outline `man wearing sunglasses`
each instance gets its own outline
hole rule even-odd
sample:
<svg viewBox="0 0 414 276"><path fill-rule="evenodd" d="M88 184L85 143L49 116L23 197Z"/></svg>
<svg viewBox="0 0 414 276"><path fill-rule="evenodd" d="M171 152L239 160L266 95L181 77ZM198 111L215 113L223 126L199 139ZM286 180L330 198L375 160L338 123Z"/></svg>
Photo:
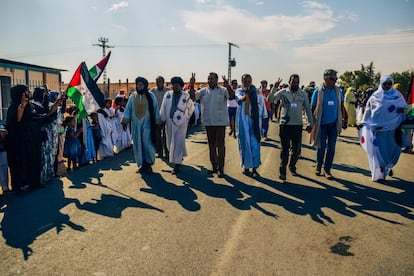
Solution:
<svg viewBox="0 0 414 276"><path fill-rule="evenodd" d="M331 172L335 151L337 137L340 133L342 127L346 129L346 124L343 124L343 121L347 122L347 115L343 105L343 95L341 92L339 87L335 85L337 80L337 71L330 69L326 69L323 74L324 82L320 87L315 90L312 96L311 103L312 111L314 115L314 126L312 130L310 139L313 146L316 147L317 159L317 163L315 173L317 176L321 175L322 165L324 168L324 175L331 180L333 179Z"/></svg>

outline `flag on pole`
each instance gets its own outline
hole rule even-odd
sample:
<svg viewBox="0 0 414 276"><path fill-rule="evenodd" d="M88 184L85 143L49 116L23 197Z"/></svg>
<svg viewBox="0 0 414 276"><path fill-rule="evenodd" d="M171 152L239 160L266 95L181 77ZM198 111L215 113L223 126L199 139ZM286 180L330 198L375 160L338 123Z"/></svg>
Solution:
<svg viewBox="0 0 414 276"><path fill-rule="evenodd" d="M408 93L407 104L408 104L409 112L408 114L411 116L414 116L414 74L411 79L410 89Z"/></svg>
<svg viewBox="0 0 414 276"><path fill-rule="evenodd" d="M91 77L86 65L85 62L82 62L77 69L74 74L68 86L67 91L67 95L75 104L79 108L78 119L82 119L88 116L89 113L94 112L101 108L105 107L105 99L103 94L100 90L93 78Z"/></svg>
<svg viewBox="0 0 414 276"><path fill-rule="evenodd" d="M99 78L103 72L109 60L111 53L111 51L109 51L109 53L98 63L92 67L89 71L89 73L92 79L96 82Z"/></svg>

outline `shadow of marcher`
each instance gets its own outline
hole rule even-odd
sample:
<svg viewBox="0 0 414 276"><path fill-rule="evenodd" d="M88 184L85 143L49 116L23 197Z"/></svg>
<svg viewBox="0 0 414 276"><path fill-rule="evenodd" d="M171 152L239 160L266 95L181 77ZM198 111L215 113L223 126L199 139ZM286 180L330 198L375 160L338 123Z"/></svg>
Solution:
<svg viewBox="0 0 414 276"><path fill-rule="evenodd" d="M338 170L353 173L359 173L365 176L371 177L371 172L360 167L351 166L344 164L335 164L335 162L332 166L332 168Z"/></svg>
<svg viewBox="0 0 414 276"><path fill-rule="evenodd" d="M66 175L66 178L72 182L72 185L68 188L75 189L82 189L86 188L86 184L93 184L102 185L101 178L104 174L100 171L117 170L122 170L122 166L128 166L134 162L133 152L129 148L117 154L116 158L100 160L96 163L84 166L71 172Z"/></svg>
<svg viewBox="0 0 414 276"><path fill-rule="evenodd" d="M130 197L129 198L121 197L116 195L110 194L102 194L100 199L92 199L96 202L86 202L80 205L78 208L84 210L97 214L104 216L115 218L121 218L123 210L130 207L138 208L142 208L154 210L161 212L164 212L160 209Z"/></svg>
<svg viewBox="0 0 414 276"><path fill-rule="evenodd" d="M235 208L242 210L251 210L252 208L256 209L264 214L273 218L277 219L279 216L271 212L260 206L260 203L269 203L279 205L292 212L299 214L303 214L301 203L295 201L274 193L264 188L246 184L238 180L227 175L223 178L231 185L225 185L214 182L212 179L208 178L200 177L200 174L208 175L206 168L199 166L200 170L198 170L192 167L187 167L186 171L178 175L177 177L183 180L192 188L204 193L209 196L224 199Z"/></svg>
<svg viewBox="0 0 414 276"><path fill-rule="evenodd" d="M71 221L69 215L61 213L60 210L66 206L72 203L79 205L78 199L65 198L62 181L55 181L45 187L45 188L21 195L12 195L7 198L7 207L1 210L4 215L1 225L1 231L7 245L12 247L21 249L24 260L28 260L29 256L33 254L33 250L30 246L40 235L52 229L56 229L57 234L64 229L65 225L77 231L87 231L84 227Z"/></svg>
<svg viewBox="0 0 414 276"><path fill-rule="evenodd" d="M141 188L140 191L159 196L168 200L172 200L176 201L185 209L189 211L199 211L201 207L197 201L197 195L192 191L188 185L178 186L172 183L168 182L158 173L146 174L142 174L142 178L150 188Z"/></svg>
<svg viewBox="0 0 414 276"><path fill-rule="evenodd" d="M248 185L230 176L226 175L224 178L238 190L250 196L245 200L251 207L255 208L260 211L264 214L278 219L278 216L260 206L260 203L267 203L277 205L282 207L288 211L298 215L304 215L306 214L302 203L293 199L288 198L261 187L252 185ZM272 183L272 185L276 185L276 182L259 176L254 178L259 182L263 182Z"/></svg>
<svg viewBox="0 0 414 276"><path fill-rule="evenodd" d="M346 190L341 189L322 183L321 183L333 196L344 199L355 204L347 206L350 209L377 219L394 224L403 224L385 217L381 217L378 213L374 213L369 211L392 213L397 214L414 221L414 216L411 209L414 207L414 186L410 183L398 179L392 180L388 180L386 186L391 186L400 189L405 190L405 192L395 192L374 188L366 185L354 183L347 180L337 178L336 181L348 189Z"/></svg>
<svg viewBox="0 0 414 276"><path fill-rule="evenodd" d="M302 215L309 214L313 221L326 225L325 221L332 224L336 223L332 219L332 218L325 214L322 209L324 208L328 208L340 214L350 217L355 217L356 215L345 203L335 197L337 196L329 190L330 189L313 187L291 182L277 183L268 179L262 178L257 180L279 191L298 199L303 202L302 207ZM320 185L323 183L314 180L302 175L298 175L295 179L302 178Z"/></svg>
<svg viewBox="0 0 414 276"><path fill-rule="evenodd" d="M224 199L230 204L234 207L241 210L250 210L250 205L246 203L244 199L244 195L237 189L231 186L216 183L211 180L211 175L208 174L208 170L202 166L197 166L201 169L199 170L191 166L183 166L183 168L177 176L177 178L181 179L187 185L193 189L197 190L211 197L220 198ZM206 177L200 177L200 175L206 175Z"/></svg>

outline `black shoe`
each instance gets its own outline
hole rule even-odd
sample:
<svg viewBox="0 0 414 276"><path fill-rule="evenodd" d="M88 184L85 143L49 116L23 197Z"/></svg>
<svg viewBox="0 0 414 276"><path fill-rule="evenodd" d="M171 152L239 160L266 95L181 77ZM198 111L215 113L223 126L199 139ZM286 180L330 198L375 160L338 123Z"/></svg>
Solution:
<svg viewBox="0 0 414 276"><path fill-rule="evenodd" d="M298 174L296 170L296 167L292 166L293 167L289 167L290 171L292 176L297 176Z"/></svg>
<svg viewBox="0 0 414 276"><path fill-rule="evenodd" d="M255 168L253 168L252 175L252 177L259 177L260 175L259 174Z"/></svg>
<svg viewBox="0 0 414 276"><path fill-rule="evenodd" d="M329 180L333 180L334 178L330 171L331 170L324 170L324 173L327 179Z"/></svg>
<svg viewBox="0 0 414 276"><path fill-rule="evenodd" d="M251 175L251 171L250 173L249 169L245 168L247 169L244 169L243 174L249 176Z"/></svg>
<svg viewBox="0 0 414 276"><path fill-rule="evenodd" d="M321 174L322 164L318 163L315 170L315 174L318 176L322 175Z"/></svg>
<svg viewBox="0 0 414 276"><path fill-rule="evenodd" d="M286 175L282 174L280 174L279 179L283 180L284 182L286 179Z"/></svg>
<svg viewBox="0 0 414 276"><path fill-rule="evenodd" d="M218 169L218 176L219 178L223 178L224 176L224 172L221 168L219 171Z"/></svg>
<svg viewBox="0 0 414 276"><path fill-rule="evenodd" d="M391 169L388 174L391 178L393 176L393 172L392 169Z"/></svg>
<svg viewBox="0 0 414 276"><path fill-rule="evenodd" d="M179 164L175 164L174 168L171 173L174 175L176 175L180 170L180 165Z"/></svg>
<svg viewBox="0 0 414 276"><path fill-rule="evenodd" d="M212 168L214 169L208 170L209 175L210 174L214 174L218 172L218 169L216 168Z"/></svg>

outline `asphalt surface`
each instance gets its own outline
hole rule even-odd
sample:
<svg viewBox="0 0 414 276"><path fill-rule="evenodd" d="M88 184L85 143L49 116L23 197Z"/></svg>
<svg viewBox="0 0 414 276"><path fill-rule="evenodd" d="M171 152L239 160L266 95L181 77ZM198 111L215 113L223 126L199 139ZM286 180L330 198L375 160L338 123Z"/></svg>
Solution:
<svg viewBox="0 0 414 276"><path fill-rule="evenodd" d="M0 197L1 242L0 247L0 275L318 275L414 275L414 154L402 154L392 176L384 184L371 182L366 154L359 145L355 127L345 130L339 138L332 173L336 180L328 180L322 176L315 176L315 152L308 144L308 133L303 133L302 157L297 164L299 176L287 175L287 181L283 182L278 179L280 146L277 123L270 123L270 141L262 141L260 177L252 178L242 174L236 139L226 136L226 156L225 177L210 176L206 171L210 169L206 136L202 126L191 129L187 141L189 156L184 159L182 170L178 175L171 175L172 169L165 160L157 159L151 175L137 174L132 151L127 149L114 158L86 166L53 181L44 188L19 195L10 194Z"/></svg>

